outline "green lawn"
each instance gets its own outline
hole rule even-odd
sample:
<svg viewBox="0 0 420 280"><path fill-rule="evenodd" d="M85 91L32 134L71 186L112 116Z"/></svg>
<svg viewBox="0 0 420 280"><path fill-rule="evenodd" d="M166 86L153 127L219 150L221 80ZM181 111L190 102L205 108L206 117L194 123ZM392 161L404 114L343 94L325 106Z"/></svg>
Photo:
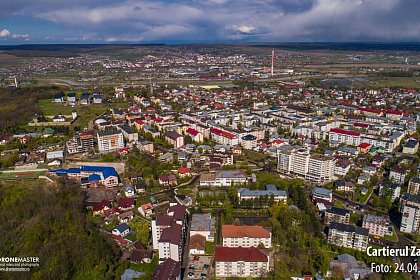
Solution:
<svg viewBox="0 0 420 280"><path fill-rule="evenodd" d="M214 253L214 242L212 242L206 241L205 246L205 253L209 255L213 255Z"/></svg>
<svg viewBox="0 0 420 280"><path fill-rule="evenodd" d="M158 258L155 254L151 263L147 263L137 264L130 263L130 268L134 270L139 271L146 273L147 274L142 277L138 279L151 279L151 275L152 276L156 266L157 266L158 262Z"/></svg>
<svg viewBox="0 0 420 280"><path fill-rule="evenodd" d="M255 161L258 162L263 160L268 157L267 156L261 153L256 152L251 150L244 150L243 152L245 156L249 158L251 161Z"/></svg>
<svg viewBox="0 0 420 280"><path fill-rule="evenodd" d="M59 114L70 115L73 109L73 107L62 104L53 103L53 99L42 99L37 102L38 107L41 109L44 115L55 115Z"/></svg>

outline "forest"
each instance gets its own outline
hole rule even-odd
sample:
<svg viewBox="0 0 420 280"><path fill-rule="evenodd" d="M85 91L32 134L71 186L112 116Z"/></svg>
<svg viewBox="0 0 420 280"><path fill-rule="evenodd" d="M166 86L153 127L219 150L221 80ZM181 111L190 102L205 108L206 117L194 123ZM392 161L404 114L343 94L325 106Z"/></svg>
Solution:
<svg viewBox="0 0 420 280"><path fill-rule="evenodd" d="M32 87L28 88L17 88L13 89L7 88L0 88L0 99L1 103L0 110L0 135L14 132L16 126L30 121L34 114L40 114L41 110L36 106L36 102L41 99L52 98L52 96L61 90L57 87Z"/></svg>
<svg viewBox="0 0 420 280"><path fill-rule="evenodd" d="M87 218L83 205L83 197L75 184L62 182L58 184L46 184L42 181L26 182L19 182L0 185L0 236L0 256L15 257L37 257L41 260L38 268L34 268L29 272L4 272L0 273L0 279L111 279L118 278L124 270L113 250L101 235L97 227Z"/></svg>

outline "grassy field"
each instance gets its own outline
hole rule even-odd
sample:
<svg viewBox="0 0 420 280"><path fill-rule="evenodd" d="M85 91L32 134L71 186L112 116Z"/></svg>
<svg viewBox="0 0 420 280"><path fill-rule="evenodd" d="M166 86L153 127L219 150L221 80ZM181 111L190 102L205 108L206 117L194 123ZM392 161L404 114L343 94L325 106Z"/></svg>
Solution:
<svg viewBox="0 0 420 280"><path fill-rule="evenodd" d="M74 108L73 107L62 104L53 103L53 99L42 99L37 102L38 107L41 109L44 115L55 115L59 114L70 115L72 111Z"/></svg>
<svg viewBox="0 0 420 280"><path fill-rule="evenodd" d="M420 88L420 77L388 77L384 78L381 78L376 80L369 83L373 88L381 88L388 87L395 88L399 87L406 88Z"/></svg>
<svg viewBox="0 0 420 280"><path fill-rule="evenodd" d="M147 274L143 276L138 279L151 279L151 275L152 276L156 266L157 266L158 262L158 257L156 256L155 255L151 263L135 264L130 264L130 268L134 270L139 271L146 273Z"/></svg>

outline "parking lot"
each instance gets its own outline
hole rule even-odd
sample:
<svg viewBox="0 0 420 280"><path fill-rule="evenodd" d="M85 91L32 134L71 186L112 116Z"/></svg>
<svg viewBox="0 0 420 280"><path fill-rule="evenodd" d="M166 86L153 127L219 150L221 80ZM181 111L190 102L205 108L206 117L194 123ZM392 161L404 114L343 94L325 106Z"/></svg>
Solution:
<svg viewBox="0 0 420 280"><path fill-rule="evenodd" d="M194 280L196 279L201 280L210 279L209 276L209 272L211 264L212 258L212 256L191 256L190 254L189 259L188 267L186 271L186 275L185 279L189 279Z"/></svg>

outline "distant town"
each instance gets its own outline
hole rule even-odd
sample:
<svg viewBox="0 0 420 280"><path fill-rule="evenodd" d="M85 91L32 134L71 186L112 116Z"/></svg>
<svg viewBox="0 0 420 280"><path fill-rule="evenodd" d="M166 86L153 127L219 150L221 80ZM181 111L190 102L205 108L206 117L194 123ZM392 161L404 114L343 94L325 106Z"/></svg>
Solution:
<svg viewBox="0 0 420 280"><path fill-rule="evenodd" d="M138 46L116 51L111 56L99 47L99 54L86 52L55 55L50 49L48 56L18 57L12 62L9 54L0 52L0 83L3 87L5 99L14 95L19 102L32 102L21 93L31 88L43 94L28 105L27 115L3 120L0 135L0 189L40 183L46 188L63 188L75 183L83 205L82 211L98 232L98 237L107 241L122 268L114 276L119 279L228 279L253 278L308 280L335 279L415 279L420 273L417 256L372 257L367 254L368 248L395 248L416 247L420 241L420 84L418 52L350 52L286 50L278 48L189 46ZM372 263L384 263L393 268L391 274L372 269ZM11 115L19 105L3 101ZM9 64L1 65L2 54Z"/></svg>

